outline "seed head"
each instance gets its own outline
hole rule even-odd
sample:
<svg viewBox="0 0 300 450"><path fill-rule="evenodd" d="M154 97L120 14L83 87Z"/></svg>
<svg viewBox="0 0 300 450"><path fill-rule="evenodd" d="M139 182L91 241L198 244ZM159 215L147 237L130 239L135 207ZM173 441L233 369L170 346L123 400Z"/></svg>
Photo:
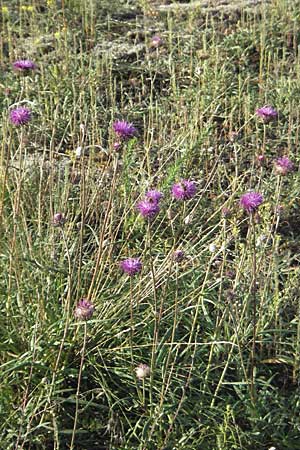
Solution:
<svg viewBox="0 0 300 450"><path fill-rule="evenodd" d="M294 165L292 161L286 156L282 156L284 157L278 158L275 162L275 170L278 175L285 175L290 172L294 169Z"/></svg>
<svg viewBox="0 0 300 450"><path fill-rule="evenodd" d="M113 125L113 129L120 139L127 140L133 137L137 132L136 128L134 127L132 123L129 123L125 121L115 121Z"/></svg>
<svg viewBox="0 0 300 450"><path fill-rule="evenodd" d="M196 193L196 189L197 191L196 185L194 181L186 180L182 180L182 181L173 185L172 189L172 193L173 197L179 200L187 200L193 198Z"/></svg>
<svg viewBox="0 0 300 450"><path fill-rule="evenodd" d="M95 309L93 304L85 298L81 298L83 299L80 299L75 309L74 314L75 317L80 320L87 320L91 318L93 314Z"/></svg>
<svg viewBox="0 0 300 450"><path fill-rule="evenodd" d="M240 206L249 213L254 213L263 201L263 197L260 193L256 192L250 192L243 194L240 199Z"/></svg>
<svg viewBox="0 0 300 450"><path fill-rule="evenodd" d="M150 375L150 367L146 364L141 363L135 370L137 378L140 380L142 380Z"/></svg>
<svg viewBox="0 0 300 450"><path fill-rule="evenodd" d="M11 110L10 113L10 120L13 124L17 126L21 126L27 124L31 119L31 111L29 108L25 107L18 107L16 108Z"/></svg>
<svg viewBox="0 0 300 450"><path fill-rule="evenodd" d="M122 271L130 276L133 276L141 272L142 268L142 264L138 258L129 258L120 262L120 267Z"/></svg>
<svg viewBox="0 0 300 450"><path fill-rule="evenodd" d="M215 253L217 248L215 243L210 243L208 249L209 247L209 252L211 253Z"/></svg>

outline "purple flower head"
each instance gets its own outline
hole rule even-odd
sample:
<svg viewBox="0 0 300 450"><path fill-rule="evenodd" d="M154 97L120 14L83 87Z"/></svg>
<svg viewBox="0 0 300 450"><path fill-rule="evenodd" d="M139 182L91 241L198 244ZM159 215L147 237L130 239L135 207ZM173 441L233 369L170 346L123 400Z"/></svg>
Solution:
<svg viewBox="0 0 300 450"><path fill-rule="evenodd" d="M182 181L173 185L172 189L172 193L173 197L179 200L186 200L191 199L196 193L196 189L197 191L196 185L194 181L186 180L182 180Z"/></svg>
<svg viewBox="0 0 300 450"><path fill-rule="evenodd" d="M275 170L278 175L285 175L290 172L294 169L294 165L292 161L286 156L284 156L282 157L277 159L275 163Z"/></svg>
<svg viewBox="0 0 300 450"><path fill-rule="evenodd" d="M250 192L243 194L240 199L240 206L249 213L255 212L257 208L258 208L263 201L263 197L260 193L256 192Z"/></svg>
<svg viewBox="0 0 300 450"><path fill-rule="evenodd" d="M161 46L163 43L163 41L161 37L157 35L156 35L152 37L151 42L151 47L157 48Z"/></svg>
<svg viewBox="0 0 300 450"><path fill-rule="evenodd" d="M133 276L139 273L142 269L142 264L138 258L129 258L120 262L120 267L122 271L130 276Z"/></svg>
<svg viewBox="0 0 300 450"><path fill-rule="evenodd" d="M95 309L93 304L85 298L81 298L83 299L80 299L75 309L74 314L77 319L82 320L87 320L91 318L93 314Z"/></svg>
<svg viewBox="0 0 300 450"><path fill-rule="evenodd" d="M159 213L160 209L159 204L156 202L151 201L148 199L144 199L137 203L136 207L139 212L143 218L148 219L152 219Z"/></svg>
<svg viewBox="0 0 300 450"><path fill-rule="evenodd" d="M174 250L173 257L174 261L178 263L184 260L185 256L185 255L184 251L183 251L179 249L178 248L175 252Z"/></svg>
<svg viewBox="0 0 300 450"><path fill-rule="evenodd" d="M131 138L135 135L137 131L133 124L125 121L117 121L113 123L113 128L114 132L119 136L120 139L127 140Z"/></svg>
<svg viewBox="0 0 300 450"><path fill-rule="evenodd" d="M58 227L60 226L61 227L65 224L67 219L66 219L62 213L58 212L59 213L55 213L53 217L53 226Z"/></svg>
<svg viewBox="0 0 300 450"><path fill-rule="evenodd" d="M149 191L145 194L146 199L151 202L156 203L160 203L158 202L162 199L163 195L160 191L154 189Z"/></svg>
<svg viewBox="0 0 300 450"><path fill-rule="evenodd" d="M15 70L19 72L25 73L25 74L32 70L36 70L36 66L34 62L30 60L18 60L12 64L14 69Z"/></svg>
<svg viewBox="0 0 300 450"><path fill-rule="evenodd" d="M10 113L10 120L14 125L19 126L27 124L31 119L31 111L29 108L23 107L18 107L16 108L11 110Z"/></svg>
<svg viewBox="0 0 300 450"><path fill-rule="evenodd" d="M257 115L262 118L262 119L265 123L269 123L271 121L276 119L278 115L278 112L271 106L267 106L267 105L257 109L256 112Z"/></svg>

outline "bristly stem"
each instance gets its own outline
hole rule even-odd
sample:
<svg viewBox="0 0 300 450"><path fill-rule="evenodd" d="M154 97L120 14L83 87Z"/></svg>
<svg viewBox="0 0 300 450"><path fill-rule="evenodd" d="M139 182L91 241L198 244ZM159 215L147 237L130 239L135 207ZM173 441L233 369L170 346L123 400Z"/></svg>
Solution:
<svg viewBox="0 0 300 450"><path fill-rule="evenodd" d="M151 230L151 224L149 220L147 230L147 237L148 241L147 245L148 249L150 266L151 273L153 285L153 289L154 307L153 306L154 314L154 324L153 341L151 358L150 377L150 386L151 384L150 394L152 397L152 391L154 371L156 358L156 350L158 338L158 320L157 313L158 315L157 306L157 297L156 286L155 273L153 263L152 253ZM152 405L152 398L150 402Z"/></svg>
<svg viewBox="0 0 300 450"><path fill-rule="evenodd" d="M134 369L133 348L133 344L134 326L133 307L133 288L132 277L128 277L130 278L130 342L131 356L132 372Z"/></svg>
<svg viewBox="0 0 300 450"><path fill-rule="evenodd" d="M86 346L87 336L87 324L85 320L84 325L84 338L81 353L80 367L79 370L77 387L76 394L76 400L75 413L73 429L70 447L70 450L74 450L75 437L78 418L79 408L79 397L80 389L82 374L84 359Z"/></svg>
<svg viewBox="0 0 300 450"><path fill-rule="evenodd" d="M250 381L251 385L250 387L251 399L254 405L256 400L255 383L255 363L256 345L257 323L257 313L256 282L257 269L256 264L256 245L255 222L255 218L253 212L250 215L250 222L252 242L252 281L251 285L252 289L253 307L253 327L252 346L250 362Z"/></svg>

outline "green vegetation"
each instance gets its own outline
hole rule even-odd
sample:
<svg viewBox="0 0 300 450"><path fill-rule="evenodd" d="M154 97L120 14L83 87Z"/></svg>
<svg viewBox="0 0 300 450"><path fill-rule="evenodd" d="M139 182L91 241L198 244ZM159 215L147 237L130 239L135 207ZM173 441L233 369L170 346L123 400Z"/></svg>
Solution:
<svg viewBox="0 0 300 450"><path fill-rule="evenodd" d="M0 450L74 449L207 450L300 450L300 396L299 207L300 0L278 0L258 2L197 2L193 5L166 1L68 0L0 1L0 109L2 117L0 164L0 265L2 275L0 281ZM149 223L139 216L135 204L153 187L164 193L159 214ZM132 122L139 133L116 151L113 124L117 119ZM197 195L186 202L171 198L171 186L183 178L197 182ZM240 195L252 190L263 193L264 201L256 213L247 214L239 204ZM10 110L21 105L30 108L33 116L28 124L16 127L9 119ZM142 272L130 278L121 272L119 262L128 257L139 257L143 265ZM91 320L77 320L73 313L80 298L88 298L96 308ZM266 124L254 112L263 105L272 105L278 112L278 119ZM286 155L294 162L294 170L281 176L276 173L274 160ZM11 66L18 59L31 59L38 68L23 75ZM139 380L135 369L142 363L150 367L150 375ZM63 226L53 226L53 216L59 211L68 219ZM186 254L182 262L174 262L173 252L179 248ZM152 36L161 36L162 44L154 47Z"/></svg>

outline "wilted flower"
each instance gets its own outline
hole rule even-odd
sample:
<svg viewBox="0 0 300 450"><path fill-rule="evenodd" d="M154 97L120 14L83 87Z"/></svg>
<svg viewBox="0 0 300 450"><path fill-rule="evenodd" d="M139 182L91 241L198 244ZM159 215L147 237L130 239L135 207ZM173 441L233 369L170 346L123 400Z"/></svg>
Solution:
<svg viewBox="0 0 300 450"><path fill-rule="evenodd" d="M21 72L25 74L29 73L31 70L35 70L36 69L36 65L33 61L29 60L18 60L13 63L13 67L15 71Z"/></svg>
<svg viewBox="0 0 300 450"><path fill-rule="evenodd" d="M184 251L183 251L179 249L178 248L175 252L174 250L173 257L174 261L178 263L184 260L185 256L185 255Z"/></svg>
<svg viewBox="0 0 300 450"><path fill-rule="evenodd" d="M138 258L129 258L120 262L120 267L122 271L130 276L133 276L141 272L142 268L142 264Z"/></svg>
<svg viewBox="0 0 300 450"><path fill-rule="evenodd" d="M137 203L136 207L139 212L143 218L152 219L159 213L160 209L159 204L148 199L144 199Z"/></svg>
<svg viewBox="0 0 300 450"><path fill-rule="evenodd" d="M137 131L133 124L125 121L117 121L113 123L113 128L114 132L119 136L120 139L127 140L131 138L135 135Z"/></svg>
<svg viewBox="0 0 300 450"><path fill-rule="evenodd" d="M149 191L148 191L145 196L147 200L153 202L153 203L157 203L162 199L163 195L160 191L154 189Z"/></svg>
<svg viewBox="0 0 300 450"><path fill-rule="evenodd" d="M152 37L151 42L151 47L157 48L161 46L163 43L163 41L161 37L157 35L156 35Z"/></svg>
<svg viewBox="0 0 300 450"><path fill-rule="evenodd" d="M260 193L256 192L249 192L244 194L243 194L240 199L240 206L244 209L249 213L251 213L255 211L260 205L263 201L263 197Z"/></svg>
<svg viewBox="0 0 300 450"><path fill-rule="evenodd" d="M150 375L150 367L146 364L141 363L135 370L137 378L140 380L142 380Z"/></svg>
<svg viewBox="0 0 300 450"><path fill-rule="evenodd" d="M31 111L29 108L25 107L18 107L16 108L11 110L10 113L10 120L14 125L19 126L27 124L31 119Z"/></svg>
<svg viewBox="0 0 300 450"><path fill-rule="evenodd" d="M278 175L285 175L290 172L294 169L294 165L292 161L286 156L282 156L284 157L278 158L275 162L275 170Z"/></svg>
<svg viewBox="0 0 300 450"><path fill-rule="evenodd" d="M230 218L231 216L231 210L227 207L223 207L221 211L222 217L226 218Z"/></svg>
<svg viewBox="0 0 300 450"><path fill-rule="evenodd" d="M186 180L182 180L182 181L173 185L172 190L172 194L174 198L181 200L187 200L192 198L196 193L196 185L194 181Z"/></svg>
<svg viewBox="0 0 300 450"><path fill-rule="evenodd" d="M284 205L280 204L278 204L275 208L275 214L280 215L283 213L285 208L284 209Z"/></svg>
<svg viewBox="0 0 300 450"><path fill-rule="evenodd" d="M272 106L268 106L266 105L256 110L256 114L260 117L261 117L265 124L271 121L276 119L278 115L278 113Z"/></svg>
<svg viewBox="0 0 300 450"><path fill-rule="evenodd" d="M236 142L238 139L240 135L239 132L235 131L231 131L228 135L229 140L232 142Z"/></svg>
<svg viewBox="0 0 300 450"><path fill-rule="evenodd" d="M53 217L53 226L58 227L60 226L61 227L65 224L67 219L65 217L62 213L58 212L59 213L55 213Z"/></svg>
<svg viewBox="0 0 300 450"><path fill-rule="evenodd" d="M81 298L83 299L80 299L75 309L74 314L77 319L82 320L87 320L91 318L95 310L94 305L85 298Z"/></svg>
<svg viewBox="0 0 300 450"><path fill-rule="evenodd" d="M83 147L79 146L75 149L75 154L77 158L80 158L83 154L84 153L82 148Z"/></svg>

